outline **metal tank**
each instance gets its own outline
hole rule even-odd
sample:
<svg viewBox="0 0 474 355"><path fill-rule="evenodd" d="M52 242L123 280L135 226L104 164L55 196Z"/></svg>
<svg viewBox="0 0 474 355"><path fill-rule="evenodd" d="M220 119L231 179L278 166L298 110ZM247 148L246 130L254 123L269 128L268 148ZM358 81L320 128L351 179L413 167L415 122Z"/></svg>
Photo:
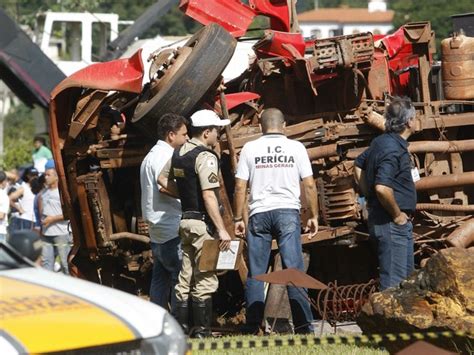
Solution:
<svg viewBox="0 0 474 355"><path fill-rule="evenodd" d="M474 98L474 37L467 37L463 33L443 40L441 44L443 85L444 93L446 99L457 100L466 100Z"/></svg>

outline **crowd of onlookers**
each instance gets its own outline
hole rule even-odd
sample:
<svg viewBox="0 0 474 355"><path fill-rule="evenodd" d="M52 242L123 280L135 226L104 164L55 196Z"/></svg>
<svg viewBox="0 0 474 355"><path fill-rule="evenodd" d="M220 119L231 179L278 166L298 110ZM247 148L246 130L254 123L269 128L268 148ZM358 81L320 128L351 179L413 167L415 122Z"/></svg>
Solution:
<svg viewBox="0 0 474 355"><path fill-rule="evenodd" d="M33 230L39 234L43 243L41 265L50 270L60 270L64 273L68 273L67 257L69 253L72 241L68 221L64 219L62 211L58 185L58 177L51 151L46 145L43 137L38 136L33 139L34 148L32 154L32 165L8 171L0 171L0 241L15 237L15 232L22 230Z"/></svg>

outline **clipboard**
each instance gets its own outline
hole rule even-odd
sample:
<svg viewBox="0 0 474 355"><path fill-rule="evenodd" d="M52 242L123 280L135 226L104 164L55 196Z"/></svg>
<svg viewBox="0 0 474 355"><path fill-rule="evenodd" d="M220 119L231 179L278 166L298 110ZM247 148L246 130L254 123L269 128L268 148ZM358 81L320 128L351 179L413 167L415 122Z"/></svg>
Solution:
<svg viewBox="0 0 474 355"><path fill-rule="evenodd" d="M199 264L199 270L202 271L231 270L235 270L239 269L243 246L243 241L238 239L232 239L230 250L226 251L221 251L219 248L220 240L208 240L204 241Z"/></svg>

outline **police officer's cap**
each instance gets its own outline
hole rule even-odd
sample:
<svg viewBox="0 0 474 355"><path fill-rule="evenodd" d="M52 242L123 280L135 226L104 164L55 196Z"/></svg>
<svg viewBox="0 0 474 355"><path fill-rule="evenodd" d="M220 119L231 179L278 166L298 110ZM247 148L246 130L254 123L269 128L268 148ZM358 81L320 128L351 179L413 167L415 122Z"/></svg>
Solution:
<svg viewBox="0 0 474 355"><path fill-rule="evenodd" d="M214 111L205 109L204 110L200 110L194 113L191 117L192 126L196 127L217 126L225 126L231 123L229 119L221 119Z"/></svg>

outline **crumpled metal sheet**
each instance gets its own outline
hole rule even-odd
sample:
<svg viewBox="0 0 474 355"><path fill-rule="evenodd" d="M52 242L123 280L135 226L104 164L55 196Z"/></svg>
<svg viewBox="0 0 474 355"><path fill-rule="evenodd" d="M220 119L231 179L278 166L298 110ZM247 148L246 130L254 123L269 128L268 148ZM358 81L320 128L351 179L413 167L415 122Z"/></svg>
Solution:
<svg viewBox="0 0 474 355"><path fill-rule="evenodd" d="M84 88L115 91L121 91L135 93L139 94L142 90L142 84L144 72L144 68L141 56L142 49L139 49L131 58L120 59L108 62L93 64L83 69L76 72L61 82L53 91L51 95L53 100L59 93L69 88Z"/></svg>
<svg viewBox="0 0 474 355"><path fill-rule="evenodd" d="M310 289L326 289L328 286L314 278L299 270L292 268L280 270L266 274L263 274L255 276L254 279L265 282L275 284L300 287Z"/></svg>
<svg viewBox="0 0 474 355"><path fill-rule="evenodd" d="M260 15L270 18L270 28L276 31L289 32L295 32L292 27L287 0L250 0L248 5L239 0L181 0L179 8L188 16L194 19L204 25L211 23L217 23L223 27L235 37L241 37L246 33L254 18Z"/></svg>
<svg viewBox="0 0 474 355"><path fill-rule="evenodd" d="M228 0L224 1L220 0L208 0L204 1L198 0L182 0L180 4L180 8L188 16L205 25L212 23L217 23L223 27L235 37L242 37L246 32L256 14L250 7L244 4L239 0Z"/></svg>

